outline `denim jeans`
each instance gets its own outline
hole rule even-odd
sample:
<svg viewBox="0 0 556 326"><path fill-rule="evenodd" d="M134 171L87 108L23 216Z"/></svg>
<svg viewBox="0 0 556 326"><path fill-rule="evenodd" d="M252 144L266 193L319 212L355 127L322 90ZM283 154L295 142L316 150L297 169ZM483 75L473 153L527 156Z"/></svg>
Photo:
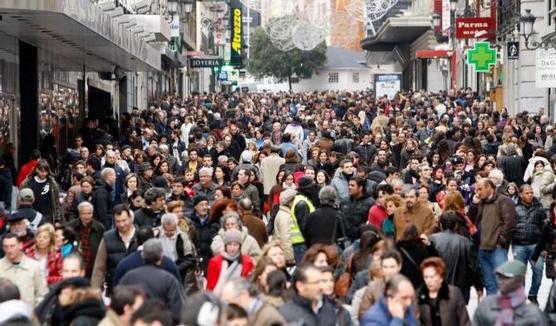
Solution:
<svg viewBox="0 0 556 326"><path fill-rule="evenodd" d="M531 287L529 291L529 296L537 296L540 286L541 286L544 260L542 256L539 257L536 263L530 259L535 249L536 244L532 244L530 245L512 245L512 248L514 259L520 261L526 265L527 265L528 261L531 265L532 271L532 278Z"/></svg>
<svg viewBox="0 0 556 326"><path fill-rule="evenodd" d="M296 266L300 264L304 254L306 250L307 249L305 244L303 243L299 243L301 244L294 244L293 247L294 253L294 257L296 262Z"/></svg>
<svg viewBox="0 0 556 326"><path fill-rule="evenodd" d="M485 287L488 295L497 293L497 281L495 271L496 268L504 263L508 260L508 250L501 248L497 248L491 250L479 249L479 261L481 265L483 272Z"/></svg>

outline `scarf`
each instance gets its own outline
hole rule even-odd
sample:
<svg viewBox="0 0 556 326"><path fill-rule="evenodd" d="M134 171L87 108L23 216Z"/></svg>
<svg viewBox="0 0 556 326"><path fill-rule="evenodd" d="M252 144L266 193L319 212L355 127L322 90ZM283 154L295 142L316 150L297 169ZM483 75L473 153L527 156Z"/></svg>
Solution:
<svg viewBox="0 0 556 326"><path fill-rule="evenodd" d="M514 309L525 302L527 298L526 297L525 290L523 286L514 291L506 295L501 294L498 298L499 304L502 310L496 320L495 326L510 326L514 324Z"/></svg>
<svg viewBox="0 0 556 326"><path fill-rule="evenodd" d="M220 254L224 257L223 258L221 271L216 285L213 292L219 293L224 285L228 280L236 278L241 277L242 270L242 266L240 257L240 253L236 254L238 255L231 256L224 251Z"/></svg>

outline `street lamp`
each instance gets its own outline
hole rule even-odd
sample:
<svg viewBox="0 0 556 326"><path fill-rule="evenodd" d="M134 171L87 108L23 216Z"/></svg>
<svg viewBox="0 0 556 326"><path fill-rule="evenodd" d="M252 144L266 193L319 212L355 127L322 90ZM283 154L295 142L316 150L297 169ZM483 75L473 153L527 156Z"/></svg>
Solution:
<svg viewBox="0 0 556 326"><path fill-rule="evenodd" d="M531 36L534 34L534 24L537 18L531 13L531 9L526 9L525 14L520 17L520 31L525 40L525 47L529 50L535 50L539 48L546 48L551 47L556 49L556 43L554 38L548 38L540 42L533 40L530 41Z"/></svg>
<svg viewBox="0 0 556 326"><path fill-rule="evenodd" d="M178 13L178 11L179 5L178 0L168 0L167 3L167 10L166 8L167 13L171 16L170 21L173 21L174 16Z"/></svg>

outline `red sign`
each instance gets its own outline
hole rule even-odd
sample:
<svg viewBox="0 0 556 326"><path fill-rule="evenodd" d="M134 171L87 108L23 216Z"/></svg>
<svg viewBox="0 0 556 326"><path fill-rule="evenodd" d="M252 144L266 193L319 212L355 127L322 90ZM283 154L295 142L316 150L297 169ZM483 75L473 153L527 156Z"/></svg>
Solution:
<svg viewBox="0 0 556 326"><path fill-rule="evenodd" d="M456 18L456 39L488 39L496 37L496 23L495 19L488 17L474 17L470 18Z"/></svg>

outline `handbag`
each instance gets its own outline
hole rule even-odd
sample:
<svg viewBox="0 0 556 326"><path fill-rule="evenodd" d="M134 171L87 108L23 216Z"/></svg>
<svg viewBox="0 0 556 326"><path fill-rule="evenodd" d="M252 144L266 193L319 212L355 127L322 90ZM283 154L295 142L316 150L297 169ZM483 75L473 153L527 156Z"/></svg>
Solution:
<svg viewBox="0 0 556 326"><path fill-rule="evenodd" d="M351 285L351 270L352 266L353 254L352 254L349 259L345 270L336 281L335 284L335 292L337 296L337 297L341 298L346 296L348 292Z"/></svg>

